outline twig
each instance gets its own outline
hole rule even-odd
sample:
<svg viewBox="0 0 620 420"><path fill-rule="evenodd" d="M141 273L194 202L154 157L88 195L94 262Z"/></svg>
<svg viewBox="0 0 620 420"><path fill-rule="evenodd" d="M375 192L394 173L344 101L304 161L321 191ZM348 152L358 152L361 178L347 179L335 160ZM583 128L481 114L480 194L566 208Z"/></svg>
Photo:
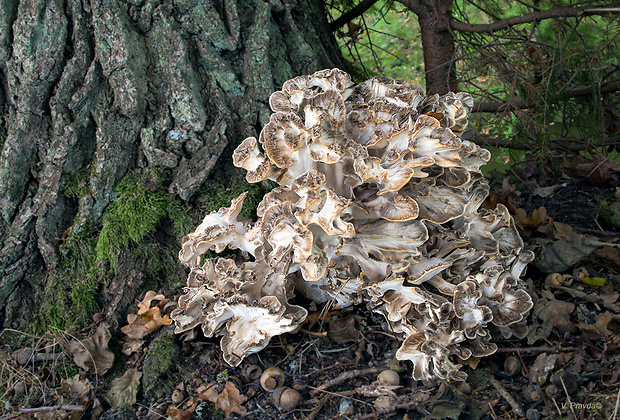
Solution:
<svg viewBox="0 0 620 420"><path fill-rule="evenodd" d="M595 382L590 382L588 385L588 392L584 401L583 407L580 411L579 420L583 420L584 418L586 409L585 408L587 405L589 401L592 391L593 390L595 386Z"/></svg>
<svg viewBox="0 0 620 420"><path fill-rule="evenodd" d="M377 418L377 414L388 414L393 412L397 410L406 410L416 406L420 403L416 401L409 401L411 402L400 404L395 404L389 407L383 409L377 410L377 412L356 417L356 420L365 420Z"/></svg>
<svg viewBox="0 0 620 420"><path fill-rule="evenodd" d="M503 348L499 348L495 353L540 353L547 352L551 353L568 352L580 350L575 347L557 347L541 346L539 347L527 347Z"/></svg>
<svg viewBox="0 0 620 420"><path fill-rule="evenodd" d="M365 401L361 400L351 397L352 394L353 396L356 392L352 390L351 391L337 392L333 392L321 389L308 385L305 386L312 389L311 394L311 396L313 392L319 393L320 392L328 394L332 396L334 396L342 398L349 398L352 400L362 404L371 405L371 404Z"/></svg>
<svg viewBox="0 0 620 420"><path fill-rule="evenodd" d="M620 390L619 388L618 395L616 401L615 408L613 413L613 417L610 417L614 420L616 419L618 412L620 404Z"/></svg>
<svg viewBox="0 0 620 420"><path fill-rule="evenodd" d="M314 336L325 337L329 333L325 332L315 332L308 330L304 328L301 328L300 331L301 332Z"/></svg>
<svg viewBox="0 0 620 420"><path fill-rule="evenodd" d="M328 400L330 396L329 394L325 394L321 399L318 404L308 416L306 420L314 420L317 416L321 409L324 407Z"/></svg>
<svg viewBox="0 0 620 420"><path fill-rule="evenodd" d="M561 376L560 375L560 379L562 386L562 387L566 395L567 401L569 405L573 418L573 420L577 420L577 416L576 416L570 396L567 390L564 382Z"/></svg>
<svg viewBox="0 0 620 420"><path fill-rule="evenodd" d="M343 373L332 379L324 383L318 387L313 391L311 391L311 395L315 396L318 395L319 391L323 391L333 386L340 384L344 382L361 376L372 375L377 374L386 369L384 368L368 368L366 369L356 370Z"/></svg>
<svg viewBox="0 0 620 420"><path fill-rule="evenodd" d="M4 417L0 418L0 420L8 420L13 419L25 414L30 414L42 412L51 412L59 410L70 411L83 411L85 406L77 405L60 404L62 405L40 407L34 408L20 408L18 412Z"/></svg>
<svg viewBox="0 0 620 420"><path fill-rule="evenodd" d="M497 380L492 378L491 383L502 397L509 403L513 410L516 415L520 417L525 417L525 413L519 403L512 396Z"/></svg>

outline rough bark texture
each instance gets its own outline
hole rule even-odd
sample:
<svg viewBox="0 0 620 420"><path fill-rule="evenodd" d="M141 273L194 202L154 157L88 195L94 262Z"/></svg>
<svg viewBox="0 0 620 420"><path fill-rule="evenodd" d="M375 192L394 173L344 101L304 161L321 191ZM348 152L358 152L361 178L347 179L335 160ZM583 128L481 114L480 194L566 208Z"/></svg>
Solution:
<svg viewBox="0 0 620 420"><path fill-rule="evenodd" d="M258 132L269 119L268 97L284 80L323 68L345 67L319 0L78 0L0 0L0 217L0 322L5 326L19 326L36 314L35 298L62 261L61 244L68 236L99 229L106 209L116 197L115 187L127 173L155 169L164 173L169 194L189 202L205 182L223 150ZM83 194L74 199L67 191L68 182L80 178ZM136 272L126 284L138 289L140 274ZM101 290L102 296L111 291Z"/></svg>
<svg viewBox="0 0 620 420"><path fill-rule="evenodd" d="M427 96L436 93L441 95L451 91L458 92L454 61L455 47L455 40L450 28L453 0L397 0L415 13L418 19L424 54L425 75Z"/></svg>

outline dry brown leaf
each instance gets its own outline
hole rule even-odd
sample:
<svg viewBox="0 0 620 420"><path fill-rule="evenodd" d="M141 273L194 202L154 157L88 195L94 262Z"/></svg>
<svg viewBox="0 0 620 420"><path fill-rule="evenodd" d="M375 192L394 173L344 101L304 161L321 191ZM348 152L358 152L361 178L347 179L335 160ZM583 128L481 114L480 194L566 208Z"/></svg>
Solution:
<svg viewBox="0 0 620 420"><path fill-rule="evenodd" d="M92 386L88 380L80 380L77 374L73 378L63 379L61 382L61 386L55 390L62 404L84 404L88 402L88 397Z"/></svg>
<svg viewBox="0 0 620 420"><path fill-rule="evenodd" d="M126 340L125 340L122 347L121 352L126 355L129 356L137 351L144 345L145 341L146 340L128 339Z"/></svg>
<svg viewBox="0 0 620 420"><path fill-rule="evenodd" d="M546 231L550 231L552 224L552 219L548 217L546 207L540 207L532 212L530 217L524 209L520 208L516 210L514 218L517 229L522 233L529 236L536 230L546 233Z"/></svg>
<svg viewBox="0 0 620 420"><path fill-rule="evenodd" d="M537 302L532 311L533 315L542 322L539 323L534 320L531 325L528 334L528 343L532 344L538 340L548 338L554 328L558 328L566 325L569 321L569 316L575 308L575 304L554 299L548 294L549 298L542 298Z"/></svg>
<svg viewBox="0 0 620 420"><path fill-rule="evenodd" d="M247 397L239 392L234 383L227 381L223 390L218 396L215 405L215 409L222 409L227 417L234 412L241 415L245 415L246 409L240 405L246 401Z"/></svg>
<svg viewBox="0 0 620 420"><path fill-rule="evenodd" d="M576 326L582 331L586 331L601 335L604 338L611 338L614 334L613 332L609 331L608 327L610 322L614 319L614 315L610 311L606 311L596 317L596 321L592 324L585 324L581 322Z"/></svg>
<svg viewBox="0 0 620 420"><path fill-rule="evenodd" d="M577 233L573 227L567 224L559 222L553 222L553 239L567 239L575 236Z"/></svg>
<svg viewBox="0 0 620 420"><path fill-rule="evenodd" d="M106 373L112 366L114 361L114 354L109 350L107 346L111 336L107 325L100 324L96 331L89 337L81 341L75 340L70 343L70 350L74 357L74 361L78 366L87 371L102 375Z"/></svg>
<svg viewBox="0 0 620 420"><path fill-rule="evenodd" d="M168 407L166 415L176 420L190 420L198 404L197 401L192 400L191 402L185 406L183 410L173 406Z"/></svg>
<svg viewBox="0 0 620 420"><path fill-rule="evenodd" d="M165 299L164 295L160 294L156 294L156 292L152 291L147 291L142 301L138 303L139 310L137 311L138 315L141 315L148 311L150 307L153 300L158 300L160 301Z"/></svg>
<svg viewBox="0 0 620 420"><path fill-rule="evenodd" d="M141 315L142 318L145 322L145 326L150 330L155 330L162 326L169 325L173 322L168 315L162 315L160 309L157 307L153 307Z"/></svg>
<svg viewBox="0 0 620 420"><path fill-rule="evenodd" d="M564 158L564 162L561 164L561 168L569 175L579 178L583 178L587 179L594 184L600 184L610 179L611 177L611 171L620 172L620 164L607 156L599 153L597 160L592 162L587 162L583 156L578 156L570 162Z"/></svg>
<svg viewBox="0 0 620 420"><path fill-rule="evenodd" d="M563 291L574 297L582 299L588 302L599 304L612 311L617 313L620 312L620 306L616 303L620 295L619 293L615 292L611 283L601 288L601 292L599 293L592 292L588 293L573 288L563 287L556 287L555 289Z"/></svg>
<svg viewBox="0 0 620 420"><path fill-rule="evenodd" d="M610 264L612 269L620 274L620 251L618 248L610 247L605 247L595 251L592 255L596 258L597 262L602 265L600 260L602 259Z"/></svg>
<svg viewBox="0 0 620 420"><path fill-rule="evenodd" d="M547 353L542 353L537 357L529 371L529 379L532 384L537 385L542 385L546 382L550 372L554 370L558 358L559 357L555 354L548 355Z"/></svg>
<svg viewBox="0 0 620 420"><path fill-rule="evenodd" d="M360 321L360 317L356 315L350 315L344 318L338 318L330 321L329 326L328 336L337 343L345 343L351 341L357 341L360 337L360 331L356 327Z"/></svg>
<svg viewBox="0 0 620 420"><path fill-rule="evenodd" d="M127 316L128 324L120 329L129 339L140 340L153 331L146 326L146 321L140 316L134 314L130 314Z"/></svg>
<svg viewBox="0 0 620 420"><path fill-rule="evenodd" d="M112 407L117 407L124 404L128 404L131 405L135 403L142 373L135 369L130 369L123 374L123 376L112 381L110 388L105 395L106 398Z"/></svg>
<svg viewBox="0 0 620 420"><path fill-rule="evenodd" d="M216 388L217 384L216 382L204 386L200 386L196 391L201 399L215 403L219 394Z"/></svg>

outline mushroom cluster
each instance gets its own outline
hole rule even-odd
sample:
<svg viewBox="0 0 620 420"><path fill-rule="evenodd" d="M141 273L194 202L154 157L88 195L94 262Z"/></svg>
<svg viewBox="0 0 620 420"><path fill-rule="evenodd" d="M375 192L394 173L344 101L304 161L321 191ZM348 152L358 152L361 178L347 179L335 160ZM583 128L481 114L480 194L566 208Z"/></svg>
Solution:
<svg viewBox="0 0 620 420"><path fill-rule="evenodd" d="M258 138L247 137L234 152L234 165L246 169L249 183L270 179L280 185L264 196L257 209L258 221L245 220L239 216L245 193L232 201L231 206L208 215L182 246L179 259L191 269L186 289L172 315L178 334L200 326L206 336L220 336L225 361L236 367L247 355L262 350L273 336L296 330L308 315L305 308L288 303L296 291L318 303L330 302L340 308L365 302L369 309L383 315L392 331L405 338L396 358L413 362L413 378L426 382L450 378L463 381L465 374L458 370L465 359L490 355L498 348L491 340L491 333L522 337L527 330L524 317L533 305L519 278L534 254L523 249L523 243L505 206L498 204L495 210L480 208L490 189L479 168L490 159L490 152L461 137L474 101L467 93L425 96L419 87L379 76L354 87L349 75L337 68L291 79L269 98L273 114ZM237 258L201 258L209 249L219 253L227 248L239 250Z"/></svg>

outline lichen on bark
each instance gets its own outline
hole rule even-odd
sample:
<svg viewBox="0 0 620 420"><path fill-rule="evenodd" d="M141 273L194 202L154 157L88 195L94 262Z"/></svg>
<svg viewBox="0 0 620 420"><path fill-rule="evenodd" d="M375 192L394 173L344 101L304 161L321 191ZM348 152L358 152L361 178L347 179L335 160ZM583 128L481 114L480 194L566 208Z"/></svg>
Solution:
<svg viewBox="0 0 620 420"><path fill-rule="evenodd" d="M268 94L287 79L328 67L344 67L319 0L209 0L0 0L0 227L0 323L4 326L24 326L37 315L30 308L47 308L54 293L64 293L63 305L75 305L76 295L84 286L104 300L118 300L111 304L120 312L150 277L144 258L130 255L133 244L128 242L118 254L118 268L105 281L93 271L106 261L88 261L91 283L76 279L76 254L66 248L75 243L97 244L105 216L119 195L118 184L129 174L140 176L157 169L164 177L159 191L179 205L184 201L189 209L200 204L207 181L221 179L221 184L230 184L236 174L223 156L246 137L257 133L268 118ZM143 240L159 241L168 249L176 244L170 218L164 217ZM129 275L131 282L116 281L120 275Z"/></svg>

